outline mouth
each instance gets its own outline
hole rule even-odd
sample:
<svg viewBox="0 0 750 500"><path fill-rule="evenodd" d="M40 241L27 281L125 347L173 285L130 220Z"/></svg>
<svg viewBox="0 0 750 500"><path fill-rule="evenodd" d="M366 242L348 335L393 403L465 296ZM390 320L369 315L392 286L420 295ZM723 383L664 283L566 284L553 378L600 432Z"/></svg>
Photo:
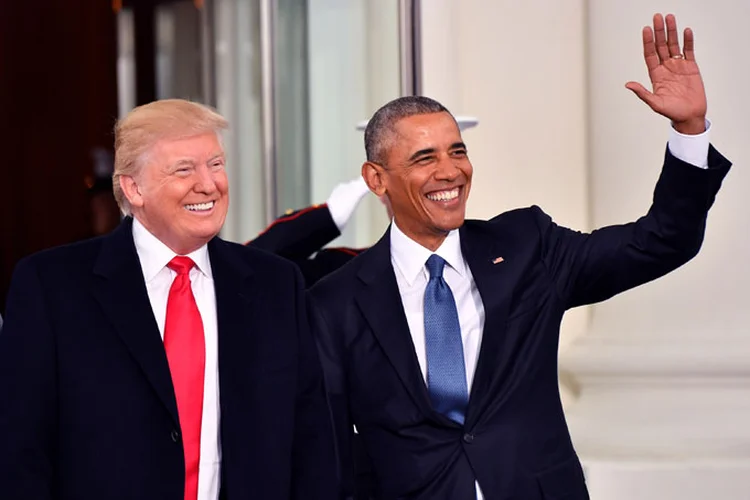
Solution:
<svg viewBox="0 0 750 500"><path fill-rule="evenodd" d="M460 197L462 189L462 186L458 186L453 188L444 190L434 191L425 194L425 197L431 202L439 204L445 207L456 205L460 202Z"/></svg>
<svg viewBox="0 0 750 500"><path fill-rule="evenodd" d="M210 213L216 205L216 201L210 201L208 202L192 204L188 204L184 205L184 208L191 213L202 214Z"/></svg>

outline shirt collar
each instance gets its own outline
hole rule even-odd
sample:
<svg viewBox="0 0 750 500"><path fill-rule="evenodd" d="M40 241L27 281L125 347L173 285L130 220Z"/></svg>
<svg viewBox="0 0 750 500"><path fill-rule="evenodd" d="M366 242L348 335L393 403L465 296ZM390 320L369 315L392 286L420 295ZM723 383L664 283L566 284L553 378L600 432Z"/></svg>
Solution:
<svg viewBox="0 0 750 500"><path fill-rule="evenodd" d="M137 253L143 270L144 278L147 283L154 279L156 276L177 254L150 232L134 217L133 224L133 237ZM207 277L212 279L212 273L207 245L205 244L196 250L186 255L193 260L197 269Z"/></svg>
<svg viewBox="0 0 750 500"><path fill-rule="evenodd" d="M409 286L413 284L421 272L427 272L425 266L428 259L433 253L443 258L447 264L462 276L466 274L465 262L462 253L460 243L460 235L458 229L450 231L438 249L433 252L411 239L400 230L394 220L391 225L390 240L392 261L399 270Z"/></svg>

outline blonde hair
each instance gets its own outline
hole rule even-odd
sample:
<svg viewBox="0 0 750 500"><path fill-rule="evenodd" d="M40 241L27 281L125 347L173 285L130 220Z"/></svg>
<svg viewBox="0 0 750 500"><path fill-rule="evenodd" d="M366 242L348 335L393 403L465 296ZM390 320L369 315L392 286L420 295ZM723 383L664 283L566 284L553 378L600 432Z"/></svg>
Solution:
<svg viewBox="0 0 750 500"><path fill-rule="evenodd" d="M167 99L152 102L135 108L115 125L115 150L114 171L112 180L115 199L123 214L130 215L131 207L120 185L120 177L136 175L142 167L150 150L159 140L186 138L214 131L219 136L221 131L228 128L228 120L209 107L198 103L180 99Z"/></svg>

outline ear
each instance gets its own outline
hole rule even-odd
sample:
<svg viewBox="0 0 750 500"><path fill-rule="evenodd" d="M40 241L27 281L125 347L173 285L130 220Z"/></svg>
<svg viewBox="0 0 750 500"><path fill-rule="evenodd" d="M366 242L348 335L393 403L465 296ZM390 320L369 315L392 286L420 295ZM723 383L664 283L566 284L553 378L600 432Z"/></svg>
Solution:
<svg viewBox="0 0 750 500"><path fill-rule="evenodd" d="M386 191L385 174L384 169L381 165L371 162L365 162L362 166L361 173L365 182L374 194L379 197L384 195Z"/></svg>
<svg viewBox="0 0 750 500"><path fill-rule="evenodd" d="M143 198L138 185L134 177L129 175L120 175L119 180L120 186L131 207L138 208L142 207L144 203Z"/></svg>

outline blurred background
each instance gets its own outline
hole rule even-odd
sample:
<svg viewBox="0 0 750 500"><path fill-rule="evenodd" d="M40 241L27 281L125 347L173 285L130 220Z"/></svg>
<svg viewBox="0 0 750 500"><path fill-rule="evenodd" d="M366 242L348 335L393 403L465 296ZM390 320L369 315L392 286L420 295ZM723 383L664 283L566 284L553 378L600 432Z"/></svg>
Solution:
<svg viewBox="0 0 750 500"><path fill-rule="evenodd" d="M708 92L712 142L735 164L712 210L701 255L675 273L602 304L569 312L564 321L560 362L563 396L569 425L595 500L670 499L750 499L750 292L749 174L747 169L750 57L744 50L750 6L746 0L631 0L421 0L46 0L39 2L0 0L0 142L7 155L0 170L0 311L15 262L32 252L106 232L119 220L110 189L114 121L137 105L168 97L188 98L215 106L232 124L226 139L232 203L222 237L239 242L251 239L284 210L324 201L335 184L357 177L364 155L362 133L355 127L388 100L417 92L440 100L456 115L477 116L480 125L463 133L476 171L468 215L485 219L510 208L538 204L561 224L581 230L632 220L646 212L661 165L670 126L623 87L628 80L649 82L642 58L641 31L656 11L676 14L679 27L692 26L696 35L696 53ZM381 235L389 221L377 200L368 198L335 245L368 246Z"/></svg>

